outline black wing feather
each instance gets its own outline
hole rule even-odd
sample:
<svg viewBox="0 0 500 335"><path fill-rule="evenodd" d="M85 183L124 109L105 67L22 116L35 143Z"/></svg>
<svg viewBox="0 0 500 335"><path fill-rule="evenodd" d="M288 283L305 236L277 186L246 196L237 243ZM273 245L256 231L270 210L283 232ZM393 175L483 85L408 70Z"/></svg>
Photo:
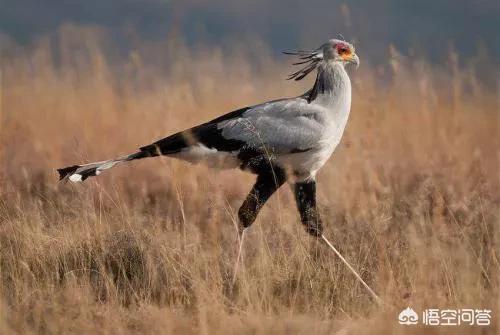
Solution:
<svg viewBox="0 0 500 335"><path fill-rule="evenodd" d="M244 147L246 143L243 141L231 139L227 139L222 136L222 129L218 129L218 123L238 117L252 107L245 107L226 114L200 125L177 133L155 142L149 145L140 148L141 152L146 152L152 156L166 155L178 153L187 148L198 143L202 144L209 148L228 152L237 151Z"/></svg>

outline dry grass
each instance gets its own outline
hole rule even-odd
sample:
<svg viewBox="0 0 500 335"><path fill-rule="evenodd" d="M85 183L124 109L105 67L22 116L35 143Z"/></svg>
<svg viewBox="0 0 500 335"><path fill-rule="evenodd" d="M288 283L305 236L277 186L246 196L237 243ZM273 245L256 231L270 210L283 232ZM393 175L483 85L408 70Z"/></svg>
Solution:
<svg viewBox="0 0 500 335"><path fill-rule="evenodd" d="M341 146L319 175L319 200L328 236L387 304L385 310L376 306L363 288L323 244L308 237L301 227L290 190L286 185L266 206L248 236L243 270L233 291L230 286L235 250L234 214L252 184L253 177L237 170L220 172L167 159L144 160L115 170L82 185L58 184L54 168L74 163L118 156L158 138L242 106L286 95L297 95L306 88L283 80L289 70L283 60L273 58L262 46L248 54L249 45L243 45L226 54L213 48L198 46L189 50L173 40L167 45L144 45L124 61L107 54L97 31L65 27L54 44L45 38L29 48L11 47L2 60L0 160L0 333L173 334L181 333L226 334L329 334L340 330L344 334L401 333L410 329L399 326L396 320L401 308L493 308L493 325L485 331L498 331L499 245L499 142L498 95L477 81L473 67L459 63L451 53L448 65L439 67L395 56L387 66L375 69L365 62L354 76L353 112ZM454 327L454 333L479 333L486 330L477 327ZM444 332L450 329L414 327L412 332Z"/></svg>

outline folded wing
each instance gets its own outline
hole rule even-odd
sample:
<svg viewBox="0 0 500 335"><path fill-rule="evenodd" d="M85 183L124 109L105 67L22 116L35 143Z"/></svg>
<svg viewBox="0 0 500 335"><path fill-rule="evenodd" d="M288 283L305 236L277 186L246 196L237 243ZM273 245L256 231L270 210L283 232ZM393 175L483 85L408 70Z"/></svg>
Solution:
<svg viewBox="0 0 500 335"><path fill-rule="evenodd" d="M222 121L218 125L218 129L222 129L221 134L225 139L242 141L248 146L258 150L262 150L271 151L277 155L303 151L308 150L319 142L324 131L324 123L323 121L325 116L321 107L309 104L303 98L297 98L277 101L256 106L243 113L241 116Z"/></svg>
<svg viewBox="0 0 500 335"><path fill-rule="evenodd" d="M323 132L322 113L321 107L310 104L303 98L294 98L274 101L263 104L237 110L195 127L172 135L141 148L141 151L146 153L150 156L167 155L196 163L203 161L213 166L222 167L235 167L244 165L243 160L266 154L278 155L307 151L318 142Z"/></svg>

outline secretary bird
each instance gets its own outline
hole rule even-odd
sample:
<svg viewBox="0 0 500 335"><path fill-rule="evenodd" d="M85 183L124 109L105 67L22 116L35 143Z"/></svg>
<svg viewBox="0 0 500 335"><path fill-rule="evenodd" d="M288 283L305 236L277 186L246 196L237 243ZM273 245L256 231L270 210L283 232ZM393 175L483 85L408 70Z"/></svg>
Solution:
<svg viewBox="0 0 500 335"><path fill-rule="evenodd" d="M351 104L351 81L344 67L348 64L360 65L354 46L343 39L330 40L313 51L284 52L298 57L299 61L293 65L305 65L287 78L300 81L317 68L317 75L313 87L300 96L271 101L239 109L197 126L177 133L140 148L138 152L114 159L82 165L75 165L58 170L61 180L68 179L73 182L83 181L121 163L149 157L166 156L180 159L194 163L204 162L213 167L222 168L239 168L257 175L256 182L238 211L239 225L239 249L234 274L237 272L245 230L251 226L266 201L287 181L293 183L295 197L301 221L310 235L323 238L372 294L377 297L322 234L323 227L316 203L316 174L332 154L340 141L349 116Z"/></svg>

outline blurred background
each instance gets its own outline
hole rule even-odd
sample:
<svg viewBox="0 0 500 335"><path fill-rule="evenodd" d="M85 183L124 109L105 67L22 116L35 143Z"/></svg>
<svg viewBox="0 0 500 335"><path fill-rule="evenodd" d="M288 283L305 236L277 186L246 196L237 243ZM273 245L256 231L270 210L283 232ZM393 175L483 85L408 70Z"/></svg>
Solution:
<svg viewBox="0 0 500 335"><path fill-rule="evenodd" d="M345 1L308 0L272 1L64 0L0 0L0 334L26 333L158 334L163 333L278 334L301 333L385 334L402 331L395 319L403 308L493 308L492 333L498 333L500 262L500 61L500 4L498 0ZM242 171L215 171L166 158L142 160L77 185L58 183L55 168L124 155L143 145L235 109L268 100L301 94L313 85L313 75L299 82L286 81L294 59L281 54L282 50L315 48L339 33L355 43L362 66L350 72L353 88L352 111L342 142L318 176L318 200L328 236L390 308L381 310L323 245L309 238L301 227L290 188L283 186L263 209L249 234L243 271L234 288L230 282L235 254L235 214L255 179ZM482 328L457 328L457 333L484 333Z"/></svg>
<svg viewBox="0 0 500 335"><path fill-rule="evenodd" d="M63 0L44 1L30 0L11 1L1 0L0 31L6 38L22 44L28 44L42 35L56 32L64 24L97 27L105 31L115 47L119 46L124 51L135 48L139 42L164 40L168 36L180 36L190 45L202 43L220 47L231 47L231 41L247 41L257 40L269 46L274 53L291 48L313 48L339 33L357 42L362 50L363 57L377 63L384 62L388 55L387 46L392 43L400 50L419 57L427 57L434 62L444 63L449 48L455 48L465 57L485 53L497 65L500 57L500 40L498 36L500 16L500 2L496 0L441 0L401 1L391 0L373 1L365 0L343 1L313 0L309 1L287 0L268 1L264 0L225 1L187 0L183 1L171 0Z"/></svg>

